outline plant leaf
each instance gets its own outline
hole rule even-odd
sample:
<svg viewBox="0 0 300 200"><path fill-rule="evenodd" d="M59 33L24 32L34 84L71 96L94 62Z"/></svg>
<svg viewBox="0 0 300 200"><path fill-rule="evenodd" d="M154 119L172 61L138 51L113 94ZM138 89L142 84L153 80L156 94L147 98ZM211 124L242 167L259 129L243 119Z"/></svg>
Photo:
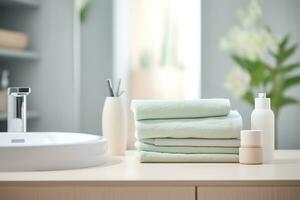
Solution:
<svg viewBox="0 0 300 200"><path fill-rule="evenodd" d="M281 107L292 104L298 104L299 102L299 100L293 97L283 97L280 99L279 106L280 107Z"/></svg>
<svg viewBox="0 0 300 200"><path fill-rule="evenodd" d="M248 71L252 69L251 68L253 65L253 63L250 63L252 62L244 58L234 55L233 54L232 58L236 63L244 69Z"/></svg>
<svg viewBox="0 0 300 200"><path fill-rule="evenodd" d="M242 100L243 99L247 102L252 106L254 106L254 95L252 91L250 90L249 90L242 96Z"/></svg>
<svg viewBox="0 0 300 200"><path fill-rule="evenodd" d="M244 58L234 55L233 54L232 58L237 64L245 70L248 71L251 77L251 85L255 86L264 85L270 81L270 77L271 67L270 68L267 64L260 60L256 60L254 61Z"/></svg>
<svg viewBox="0 0 300 200"><path fill-rule="evenodd" d="M285 49L286 46L289 40L290 36L290 34L287 34L282 40L279 44L279 48L281 49Z"/></svg>
<svg viewBox="0 0 300 200"><path fill-rule="evenodd" d="M277 59L277 54L271 50L269 48L268 52L273 58Z"/></svg>
<svg viewBox="0 0 300 200"><path fill-rule="evenodd" d="M291 77L287 79L283 82L283 89L286 89L293 86L300 84L300 75L296 75L298 76Z"/></svg>
<svg viewBox="0 0 300 200"><path fill-rule="evenodd" d="M252 84L255 85L265 85L272 79L268 78L270 77L270 71L267 66L263 63L259 61L255 63L255 64L252 68L251 73L250 71L251 75Z"/></svg>
<svg viewBox="0 0 300 200"><path fill-rule="evenodd" d="M283 68L280 68L279 72L286 73L287 73L294 70L294 69L298 69L296 68L300 67L300 62L296 62L298 63L292 63L282 67Z"/></svg>
<svg viewBox="0 0 300 200"><path fill-rule="evenodd" d="M298 46L299 45L295 44L290 47L286 49L281 49L283 50L279 52L278 57L278 63L282 63L292 55L294 54L298 47Z"/></svg>

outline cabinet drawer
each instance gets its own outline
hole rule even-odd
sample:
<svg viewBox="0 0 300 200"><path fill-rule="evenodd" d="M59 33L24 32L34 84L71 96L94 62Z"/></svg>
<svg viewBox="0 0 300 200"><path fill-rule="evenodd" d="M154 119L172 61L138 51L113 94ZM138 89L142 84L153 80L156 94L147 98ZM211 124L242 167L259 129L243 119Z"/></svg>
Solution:
<svg viewBox="0 0 300 200"><path fill-rule="evenodd" d="M155 200L195 200L195 187L152 187L143 187L145 186L138 187L134 186L130 187L121 187L83 186L69 186L71 187L63 186L54 186L40 187L0 187L0 200L56 200L60 199L65 200Z"/></svg>
<svg viewBox="0 0 300 200"><path fill-rule="evenodd" d="M197 200L300 200L300 186L207 186L197 187Z"/></svg>

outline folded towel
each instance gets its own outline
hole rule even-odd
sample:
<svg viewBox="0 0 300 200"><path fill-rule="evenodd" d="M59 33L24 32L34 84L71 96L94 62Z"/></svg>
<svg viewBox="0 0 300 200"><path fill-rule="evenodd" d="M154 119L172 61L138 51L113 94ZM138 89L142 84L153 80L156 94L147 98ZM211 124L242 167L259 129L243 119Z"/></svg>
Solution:
<svg viewBox="0 0 300 200"><path fill-rule="evenodd" d="M200 99L198 100L172 101L154 100L133 100L131 106L132 109L135 115L135 120L151 119L155 119L178 118L189 118L210 117L227 115L230 111L230 101L227 99Z"/></svg>
<svg viewBox="0 0 300 200"><path fill-rule="evenodd" d="M138 139L151 138L239 138L241 127L242 129L242 119L240 115L237 111L231 111L229 115L221 117L207 118L196 118L176 119L148 120L144 120L136 121L136 135Z"/></svg>
<svg viewBox="0 0 300 200"><path fill-rule="evenodd" d="M145 163L151 163L155 162L164 163L176 162L176 163L180 162L191 163L199 162L208 163L206 162L213 163L217 163L234 162L238 162L240 157L236 154L183 154L163 153L162 153L141 151L137 153L139 153L139 158L140 162Z"/></svg>
<svg viewBox="0 0 300 200"><path fill-rule="evenodd" d="M189 139L185 138L181 139L173 138L148 138L144 139L140 139L140 142L148 144L150 144L158 146L181 146L200 147L198 146L207 147L239 147L240 145L240 140L238 139Z"/></svg>
<svg viewBox="0 0 300 200"><path fill-rule="evenodd" d="M181 146L157 146L149 144L142 143L137 141L136 146L140 151L160 152L163 153L175 153L194 154L237 154L239 153L239 149L236 147L237 148L227 147L191 147L185 146L187 147Z"/></svg>

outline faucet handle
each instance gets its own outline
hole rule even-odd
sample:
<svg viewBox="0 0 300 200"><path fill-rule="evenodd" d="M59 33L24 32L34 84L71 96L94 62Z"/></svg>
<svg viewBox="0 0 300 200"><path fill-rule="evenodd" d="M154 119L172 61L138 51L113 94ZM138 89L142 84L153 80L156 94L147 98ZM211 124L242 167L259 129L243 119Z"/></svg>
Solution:
<svg viewBox="0 0 300 200"><path fill-rule="evenodd" d="M8 95L19 96L25 96L31 93L31 88L29 87L9 87L8 90Z"/></svg>

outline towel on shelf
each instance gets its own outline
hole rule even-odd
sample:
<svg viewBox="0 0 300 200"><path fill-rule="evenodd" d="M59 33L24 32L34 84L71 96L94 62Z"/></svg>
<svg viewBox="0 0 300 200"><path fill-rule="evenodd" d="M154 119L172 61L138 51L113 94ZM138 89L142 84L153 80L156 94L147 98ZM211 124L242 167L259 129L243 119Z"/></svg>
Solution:
<svg viewBox="0 0 300 200"><path fill-rule="evenodd" d="M140 142L136 142L136 147L141 151L159 152L164 153L173 153L192 154L238 154L239 152L239 148L229 147L201 147L181 146L158 146L144 143Z"/></svg>
<svg viewBox="0 0 300 200"><path fill-rule="evenodd" d="M135 120L152 119L161 119L184 118L190 118L209 117L222 116L227 115L230 111L230 101L227 99L201 99L197 100L174 101L160 100L132 100L131 107L135 115Z"/></svg>
<svg viewBox="0 0 300 200"><path fill-rule="evenodd" d="M140 142L157 146L180 146L199 147L203 146L206 147L239 147L240 145L240 140L238 139L202 139L190 138L192 139L186 138L179 138L181 139L175 138L147 138L145 139L140 139Z"/></svg>
<svg viewBox="0 0 300 200"><path fill-rule="evenodd" d="M236 154L185 154L165 153L151 152L143 151L139 151L138 157L139 157L140 162L145 163L152 163L156 162L161 163L192 163L196 162L211 163L235 163L239 161L239 156Z"/></svg>
<svg viewBox="0 0 300 200"><path fill-rule="evenodd" d="M226 139L235 138L239 138L241 127L242 129L242 119L240 115L237 111L232 111L226 116L219 117L199 118L171 119L147 120L142 120L136 121L136 135L138 139L153 138L214 138L219 139L221 138Z"/></svg>

